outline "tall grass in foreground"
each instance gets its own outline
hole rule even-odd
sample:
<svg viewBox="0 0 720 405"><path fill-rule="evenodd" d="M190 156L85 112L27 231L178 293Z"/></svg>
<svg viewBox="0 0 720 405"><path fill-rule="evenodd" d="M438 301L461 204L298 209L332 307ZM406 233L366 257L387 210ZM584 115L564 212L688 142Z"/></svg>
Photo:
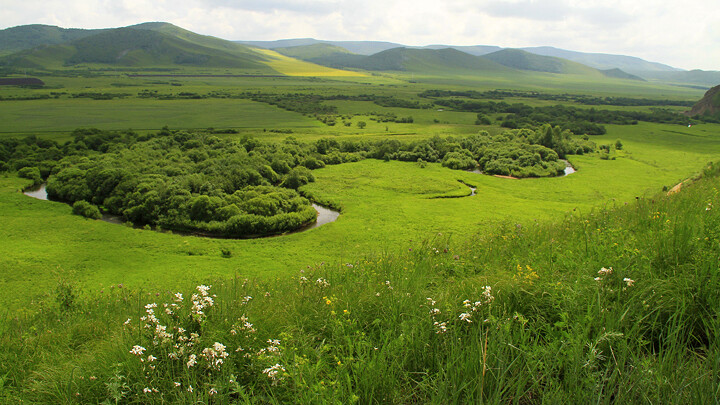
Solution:
<svg viewBox="0 0 720 405"><path fill-rule="evenodd" d="M300 269L296 277L268 282L241 279L219 280L184 291L130 291L117 285L100 292L82 291L63 281L52 298L20 315L9 314L0 325L0 400L35 403L504 403L717 403L720 396L720 208L718 167L709 166L701 179L674 195L640 200L633 204L570 215L554 224L507 224L465 243L451 243L446 235L411 247L405 255L369 257L359 261Z"/></svg>

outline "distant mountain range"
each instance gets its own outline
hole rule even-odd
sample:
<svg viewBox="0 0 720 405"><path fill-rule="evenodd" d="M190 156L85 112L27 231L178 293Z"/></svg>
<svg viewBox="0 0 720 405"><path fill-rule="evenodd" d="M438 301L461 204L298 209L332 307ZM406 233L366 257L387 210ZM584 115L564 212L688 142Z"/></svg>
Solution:
<svg viewBox="0 0 720 405"><path fill-rule="evenodd" d="M412 49L431 49L436 50L450 48L475 56L486 56L495 54L490 59L497 61L502 60L506 66L527 70L554 72L561 71L566 72L570 67L561 61L549 59L534 59L517 52L502 54L495 53L507 49L496 46L480 45L475 46L429 45L421 47L411 47L397 43L370 41L327 41L308 38L271 41L236 41L243 44L276 50L284 54L292 53L299 58L330 66L341 67L359 63L360 58L352 56L368 56L391 49L400 47ZM655 80L708 87L720 83L720 72L699 70L687 71L656 62L650 62L637 57L599 53L587 53L565 50L552 47L527 47L517 49L535 55L556 58L578 63L598 70L608 77ZM309 46L332 46L335 52L322 55L317 55L307 58L301 48Z"/></svg>
<svg viewBox="0 0 720 405"><path fill-rule="evenodd" d="M710 87L720 82L720 71L687 71L629 56L577 52L548 47L513 49L482 45L474 46L429 45L422 47L409 47L398 43L369 41L322 41L309 38L272 41L229 41L210 36L200 35L168 23L150 22L126 27L88 30L63 28L44 25L27 25L0 30L0 66L10 69L27 68L57 68L81 65L106 65L137 68L195 67L200 68L229 68L241 70L245 74L260 74L265 75L339 72L333 69L372 71L402 71L415 73L440 75L457 74L477 74L481 72L512 72L520 74L525 71L580 75L631 80L653 80L702 87Z"/></svg>

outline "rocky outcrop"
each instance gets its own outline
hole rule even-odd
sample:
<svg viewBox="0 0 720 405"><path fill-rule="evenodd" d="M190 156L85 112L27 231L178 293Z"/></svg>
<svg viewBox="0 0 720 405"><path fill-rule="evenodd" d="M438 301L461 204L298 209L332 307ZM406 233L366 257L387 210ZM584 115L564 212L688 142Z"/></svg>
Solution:
<svg viewBox="0 0 720 405"><path fill-rule="evenodd" d="M689 111L685 114L689 116L706 115L720 115L720 84L707 91L702 99L692 107L693 108Z"/></svg>

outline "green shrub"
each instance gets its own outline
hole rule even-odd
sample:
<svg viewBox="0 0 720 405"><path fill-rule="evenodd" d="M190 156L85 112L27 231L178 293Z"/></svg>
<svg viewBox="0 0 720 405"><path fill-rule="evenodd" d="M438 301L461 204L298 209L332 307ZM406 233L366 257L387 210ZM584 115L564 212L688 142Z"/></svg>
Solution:
<svg viewBox="0 0 720 405"><path fill-rule="evenodd" d="M34 185L41 184L43 180L37 167L23 167L18 172L18 176L22 178L33 180Z"/></svg>
<svg viewBox="0 0 720 405"><path fill-rule="evenodd" d="M93 205L88 202L84 200L79 200L81 201L76 201L73 205L72 212L73 214L82 216L87 218L94 219L100 219L102 216L97 206Z"/></svg>

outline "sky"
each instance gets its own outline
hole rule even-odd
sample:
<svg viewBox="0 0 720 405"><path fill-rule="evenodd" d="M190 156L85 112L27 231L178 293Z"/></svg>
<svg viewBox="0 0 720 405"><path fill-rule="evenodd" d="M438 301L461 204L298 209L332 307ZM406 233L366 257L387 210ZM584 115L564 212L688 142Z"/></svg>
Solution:
<svg viewBox="0 0 720 405"><path fill-rule="evenodd" d="M153 21L165 21L197 33L233 40L270 40L294 38L313 38L327 40L370 40L394 42L412 46L436 44L455 45L493 45L505 47L549 46L576 51L630 55L684 69L720 70L720 3L716 0L678 1L674 0L324 0L14 0L1 0L0 29L27 24L46 24L69 28L101 28L118 27Z"/></svg>

